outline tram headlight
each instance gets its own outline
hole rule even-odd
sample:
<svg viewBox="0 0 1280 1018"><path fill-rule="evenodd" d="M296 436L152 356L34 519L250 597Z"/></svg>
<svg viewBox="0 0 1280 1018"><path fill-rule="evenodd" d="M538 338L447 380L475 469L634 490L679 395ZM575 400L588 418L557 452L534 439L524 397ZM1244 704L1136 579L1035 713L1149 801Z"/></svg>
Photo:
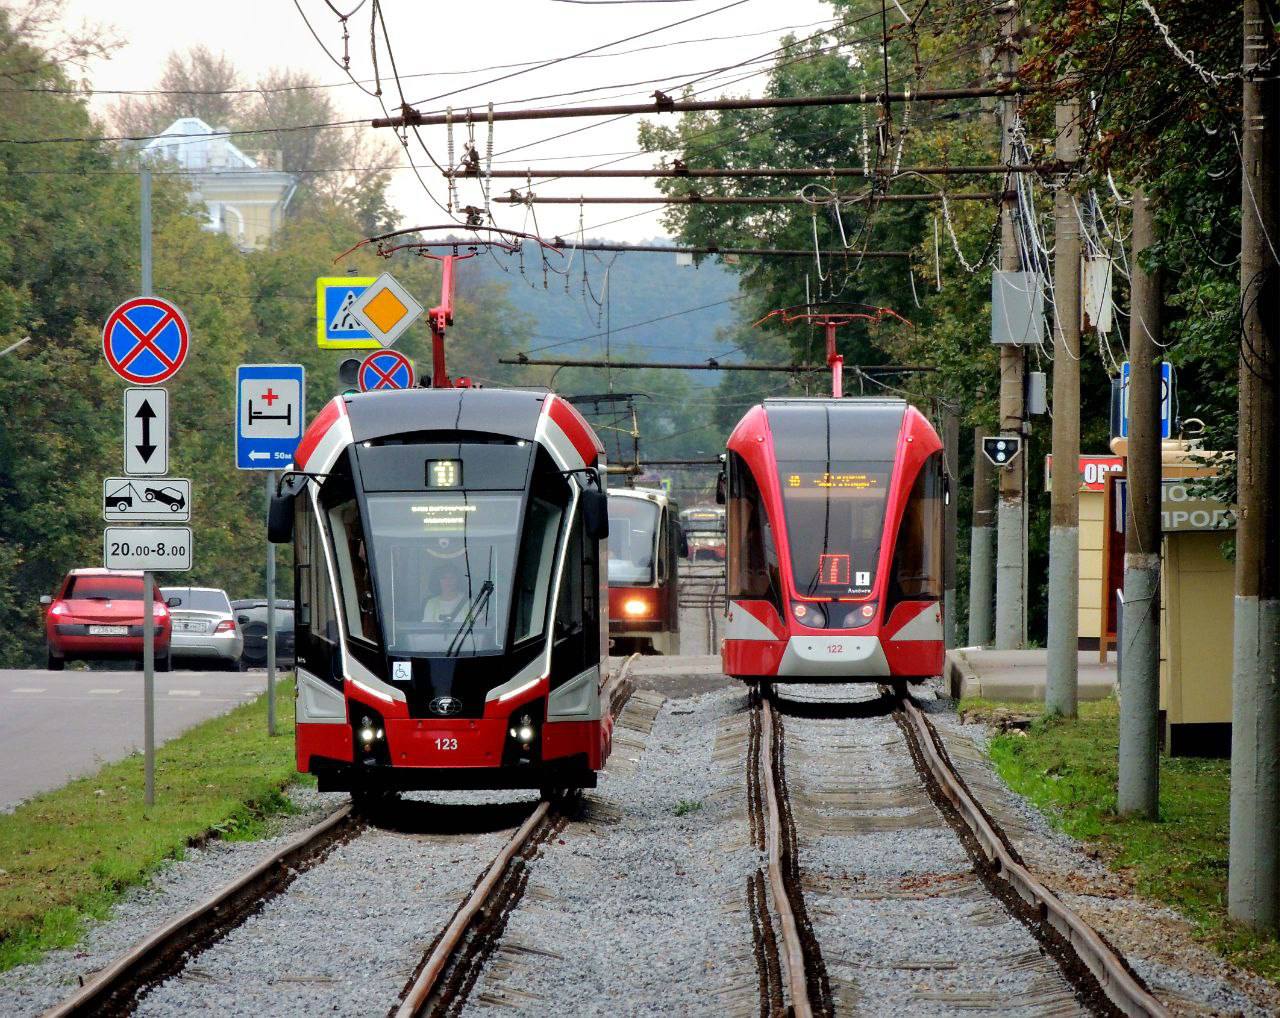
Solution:
<svg viewBox="0 0 1280 1018"><path fill-rule="evenodd" d="M820 604L814 603L794 602L792 608L793 615L799 624L812 628L820 629L827 627L827 617L826 612Z"/></svg>
<svg viewBox="0 0 1280 1018"><path fill-rule="evenodd" d="M640 598L630 598L623 603L623 611L625 615L634 618L642 617L651 614L651 605L647 600Z"/></svg>
<svg viewBox="0 0 1280 1018"><path fill-rule="evenodd" d="M845 628L854 629L861 628L870 624L875 620L878 606L876 602L867 602L852 606L847 613L844 624Z"/></svg>

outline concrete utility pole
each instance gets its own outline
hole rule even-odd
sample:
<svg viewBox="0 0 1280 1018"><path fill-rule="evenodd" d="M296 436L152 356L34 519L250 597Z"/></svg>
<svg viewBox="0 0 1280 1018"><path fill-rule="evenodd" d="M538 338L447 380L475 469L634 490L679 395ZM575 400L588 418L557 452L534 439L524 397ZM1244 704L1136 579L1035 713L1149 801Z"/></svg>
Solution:
<svg viewBox="0 0 1280 1018"><path fill-rule="evenodd" d="M1045 691L1046 712L1076 717L1078 673L1079 508L1081 266L1080 223L1065 179L1055 195L1053 420L1052 425L1053 470L1052 475L1048 604L1047 676ZM1074 163L1079 154L1077 102L1073 100L1056 105L1056 153L1059 159Z"/></svg>
<svg viewBox="0 0 1280 1018"><path fill-rule="evenodd" d="M976 428L974 432L974 470L970 568L968 644L974 646L989 646L992 641L992 613L994 593L993 565L996 533L995 518L995 494L991 464L982 451L983 440L987 435L986 428Z"/></svg>
<svg viewBox="0 0 1280 1018"><path fill-rule="evenodd" d="M1280 216L1276 177L1280 169L1280 79L1270 65L1274 27L1262 0L1244 0L1241 261L1242 338L1240 342L1235 611L1228 907L1232 919L1270 932L1280 928L1280 556L1280 438L1277 434L1277 332L1280 315L1280 267L1274 254L1280 242Z"/></svg>
<svg viewBox="0 0 1280 1018"><path fill-rule="evenodd" d="M1121 692L1118 791L1118 812L1157 819L1159 779L1158 756L1160 575L1162 476L1160 344L1161 334L1161 280L1158 272L1148 273L1141 268L1141 253L1155 242L1154 225L1147 197L1139 187L1133 195L1132 251L1130 260L1131 288L1129 408L1123 611L1120 687Z"/></svg>
<svg viewBox="0 0 1280 1018"><path fill-rule="evenodd" d="M1025 451L1012 466L999 472L999 498L997 516L997 556L996 569L995 644L998 649L1015 649L1023 646L1026 638L1026 530L1025 497L1027 456ZM1022 346L1006 344L1000 347L1000 433L1021 437L1025 418L1024 399L1025 352ZM1001 18L1001 85L1015 82L1018 64L1017 37L1020 27L1019 9L1016 0L1009 0L998 12ZM1000 268L1006 271L1020 271L1022 267L1016 235L1016 198L1006 196L1002 202L1001 225ZM1017 117L1014 98L1004 98L1001 102L1001 158L1004 163L1012 164L1013 135Z"/></svg>

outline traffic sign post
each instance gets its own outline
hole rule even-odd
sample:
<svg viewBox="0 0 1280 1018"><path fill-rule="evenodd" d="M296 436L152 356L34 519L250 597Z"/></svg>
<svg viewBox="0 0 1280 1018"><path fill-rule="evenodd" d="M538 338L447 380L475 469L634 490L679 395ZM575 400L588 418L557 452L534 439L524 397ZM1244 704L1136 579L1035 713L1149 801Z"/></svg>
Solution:
<svg viewBox="0 0 1280 1018"><path fill-rule="evenodd" d="M136 477L109 477L103 479L103 519L107 522L188 522L191 515L191 481L184 478L164 478L153 480L143 480Z"/></svg>
<svg viewBox="0 0 1280 1018"><path fill-rule="evenodd" d="M983 437L983 452L987 459L996 467L1002 469L1009 469L1021 451L1022 441L1020 436L999 435Z"/></svg>
<svg viewBox="0 0 1280 1018"><path fill-rule="evenodd" d="M184 316L177 306L160 298L147 296L134 298L121 304L109 315L103 330L103 349L105 358L114 372L127 382L139 385L157 385L174 376L182 366L189 351L189 330Z"/></svg>
<svg viewBox="0 0 1280 1018"><path fill-rule="evenodd" d="M166 474L169 468L169 414L168 393L166 389L131 388L124 390L124 472L136 476L160 476Z"/></svg>
<svg viewBox="0 0 1280 1018"><path fill-rule="evenodd" d="M383 346L391 347L408 327L422 315L424 310L418 301L389 273L383 273L351 304L351 311L370 336Z"/></svg>
<svg viewBox="0 0 1280 1018"><path fill-rule="evenodd" d="M381 344L375 340L352 312L352 306L368 287L376 281L376 277L341 276L316 278L317 345L321 348L336 349L377 349Z"/></svg>
<svg viewBox="0 0 1280 1018"><path fill-rule="evenodd" d="M294 364L254 364L237 367L236 430L235 435L236 467L243 470L270 470L283 468L291 462L303 431L305 408L305 382L303 366Z"/></svg>
<svg viewBox="0 0 1280 1018"><path fill-rule="evenodd" d="M358 386L361 392L369 392L383 390L408 389L414 387L415 374L412 362L401 352L390 349L381 349L368 355L361 363L357 376Z"/></svg>

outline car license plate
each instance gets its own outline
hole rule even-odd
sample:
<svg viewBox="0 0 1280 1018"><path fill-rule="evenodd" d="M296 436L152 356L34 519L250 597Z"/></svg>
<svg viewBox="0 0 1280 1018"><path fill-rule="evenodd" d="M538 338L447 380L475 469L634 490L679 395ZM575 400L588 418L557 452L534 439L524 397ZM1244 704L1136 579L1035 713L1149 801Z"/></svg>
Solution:
<svg viewBox="0 0 1280 1018"><path fill-rule="evenodd" d="M89 635L108 636L123 636L128 634L128 626L100 625L89 625Z"/></svg>
<svg viewBox="0 0 1280 1018"><path fill-rule="evenodd" d="M204 623L196 622L176 622L174 627L176 631L191 632L204 632L206 627Z"/></svg>

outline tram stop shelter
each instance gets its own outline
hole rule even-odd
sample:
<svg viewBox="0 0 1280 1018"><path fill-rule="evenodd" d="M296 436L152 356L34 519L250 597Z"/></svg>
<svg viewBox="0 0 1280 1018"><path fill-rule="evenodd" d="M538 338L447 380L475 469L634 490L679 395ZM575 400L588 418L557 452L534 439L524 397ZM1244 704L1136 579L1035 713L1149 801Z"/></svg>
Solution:
<svg viewBox="0 0 1280 1018"><path fill-rule="evenodd" d="M1176 756L1228 757L1230 753L1232 664L1233 658L1234 563L1226 554L1226 544L1234 535L1235 519L1231 506L1208 497L1197 482L1213 474L1204 461L1210 456L1178 442L1165 442L1162 490L1160 729L1163 751ZM1128 483L1121 472L1106 478L1106 578L1112 638L1123 655L1123 619L1116 619L1123 581L1124 509Z"/></svg>

